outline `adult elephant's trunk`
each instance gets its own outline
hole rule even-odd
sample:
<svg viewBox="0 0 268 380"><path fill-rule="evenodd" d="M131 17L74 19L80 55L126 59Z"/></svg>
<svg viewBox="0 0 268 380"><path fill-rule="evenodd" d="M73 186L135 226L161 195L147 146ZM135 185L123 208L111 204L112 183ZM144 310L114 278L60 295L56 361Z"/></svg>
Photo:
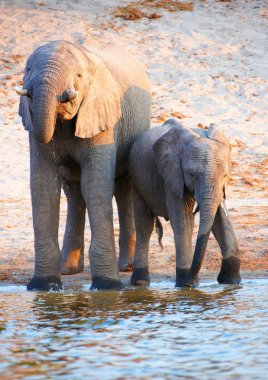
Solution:
<svg viewBox="0 0 268 380"><path fill-rule="evenodd" d="M199 204L200 212L200 222L199 227L195 249L192 263L191 268L186 281L186 285L191 287L194 284L200 269L201 268L205 253L209 237L214 221L217 210L220 204L220 200L218 198L216 201L215 197L206 197L205 201L201 199Z"/></svg>
<svg viewBox="0 0 268 380"><path fill-rule="evenodd" d="M56 112L57 102L57 92L54 90L51 91L51 89L47 83L43 83L35 90L35 94L33 100L33 123L34 133L37 140L42 143L46 144L50 142L52 138L54 133L57 114Z"/></svg>

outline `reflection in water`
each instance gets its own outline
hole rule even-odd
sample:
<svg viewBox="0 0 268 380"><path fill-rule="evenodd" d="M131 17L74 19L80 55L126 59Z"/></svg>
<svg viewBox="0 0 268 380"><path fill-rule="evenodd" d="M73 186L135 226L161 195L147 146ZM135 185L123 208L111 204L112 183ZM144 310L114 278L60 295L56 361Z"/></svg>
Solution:
<svg viewBox="0 0 268 380"><path fill-rule="evenodd" d="M21 287L16 289L0 288L0 369L7 379L80 379L82 375L92 379L99 379L101 375L105 379L150 379L197 378L201 379L228 378L245 378L263 379L268 370L267 355L268 318L264 305L267 305L268 280L247 281L239 286L204 285L202 289L188 290L167 289L164 285L154 284L149 288L135 290L131 289L121 292L92 292L84 291L52 293L18 291Z"/></svg>

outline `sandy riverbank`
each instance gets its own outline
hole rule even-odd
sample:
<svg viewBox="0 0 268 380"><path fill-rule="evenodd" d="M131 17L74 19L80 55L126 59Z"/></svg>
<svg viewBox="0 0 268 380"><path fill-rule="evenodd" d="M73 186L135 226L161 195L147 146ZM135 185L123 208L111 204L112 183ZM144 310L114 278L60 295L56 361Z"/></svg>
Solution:
<svg viewBox="0 0 268 380"><path fill-rule="evenodd" d="M123 2L141 13L136 22L115 16L126 11L119 8L121 1L58 1L2 0L0 4L0 136L1 146L0 153L1 165L0 188L0 280L26 284L33 272L34 261L29 182L29 166L28 137L22 126L18 113L19 100L14 90L15 86L21 83L25 61L34 48L46 42L57 39L65 39L86 45L91 39L100 39L108 43L121 45L141 60L146 67L153 87L153 107L152 122L157 125L171 116L179 117L182 123L189 126L208 126L212 121L221 126L232 143L233 174L228 191L228 208L237 236L241 253L243 276L268 276L268 192L267 187L268 139L267 93L268 11L267 1L196 1L185 11L168 7L152 7L151 2ZM150 249L151 272L156 280L167 276L173 278L175 273L174 245L170 225L164 221L164 252L158 248L156 236L152 237ZM211 236L202 272L203 277L214 275L220 267L220 252L215 240ZM89 264L86 258L86 273L72 278L64 276L63 281L90 282ZM64 220L66 212L66 202L62 196L60 239L62 239ZM118 219L115 211L115 232L118 237ZM86 235L86 247L90 246L90 231ZM128 282L129 274L122 274L123 281ZM149 18L155 12L157 16Z"/></svg>

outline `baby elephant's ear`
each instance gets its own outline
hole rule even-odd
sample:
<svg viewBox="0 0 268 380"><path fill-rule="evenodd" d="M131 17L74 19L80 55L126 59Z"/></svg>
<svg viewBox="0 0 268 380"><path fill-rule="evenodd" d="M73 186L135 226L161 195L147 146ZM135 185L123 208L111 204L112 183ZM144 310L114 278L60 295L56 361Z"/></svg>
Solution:
<svg viewBox="0 0 268 380"><path fill-rule="evenodd" d="M207 132L207 137L211 139L222 143L227 145L228 146L230 145L228 140L227 138L219 126L215 124L211 123L209 128Z"/></svg>
<svg viewBox="0 0 268 380"><path fill-rule="evenodd" d="M209 128L207 132L207 137L218 142L223 144L227 147L229 148L229 155L228 160L229 174L231 174L231 145L229 141L221 129L215 124L213 124L211 123Z"/></svg>
<svg viewBox="0 0 268 380"><path fill-rule="evenodd" d="M154 157L158 170L164 181L165 185L167 185L173 193L175 193L179 198L183 199L184 185L184 180L181 167L181 160L180 156L181 148L181 136L179 128L173 127L165 134L156 141L153 146Z"/></svg>
<svg viewBox="0 0 268 380"><path fill-rule="evenodd" d="M29 98L25 96L20 96L19 111L19 116L21 116L23 125L24 125L25 130L26 130L30 132L33 130L32 119L32 115L31 117Z"/></svg>

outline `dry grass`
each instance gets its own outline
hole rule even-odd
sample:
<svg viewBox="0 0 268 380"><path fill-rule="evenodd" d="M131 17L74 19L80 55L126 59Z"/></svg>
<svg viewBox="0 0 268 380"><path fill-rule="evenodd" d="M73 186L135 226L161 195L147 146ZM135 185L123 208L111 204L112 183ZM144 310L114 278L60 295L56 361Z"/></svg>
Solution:
<svg viewBox="0 0 268 380"><path fill-rule="evenodd" d="M140 18L156 19L161 17L161 14L154 12L152 13L148 10L155 10L164 9L170 12L183 11L193 11L194 7L192 2L183 2L171 0L163 0L159 1L151 0L143 0L141 1L137 1L133 2L129 5L124 7L117 7L114 13L114 17L119 17L124 19L134 21L142 19Z"/></svg>

